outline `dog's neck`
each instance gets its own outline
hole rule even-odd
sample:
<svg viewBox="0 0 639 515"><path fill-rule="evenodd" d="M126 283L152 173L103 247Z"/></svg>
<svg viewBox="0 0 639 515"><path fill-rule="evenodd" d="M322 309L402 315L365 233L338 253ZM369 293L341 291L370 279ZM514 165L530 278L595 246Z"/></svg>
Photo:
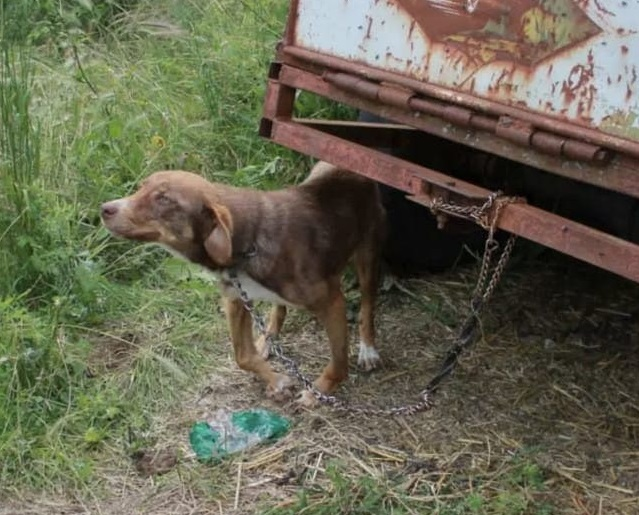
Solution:
<svg viewBox="0 0 639 515"><path fill-rule="evenodd" d="M246 250L242 250L238 252L233 253L232 261L231 265L227 268L231 270L243 270L248 267L250 260L258 257L258 250L256 244L252 243Z"/></svg>
<svg viewBox="0 0 639 515"><path fill-rule="evenodd" d="M260 226L263 221L268 202L266 199L270 193L256 190L238 190L233 188L226 191L223 205L232 214L233 225L231 229L232 259L230 264L224 268L231 268L251 274L255 261L259 259L260 251L257 244L257 238L260 231Z"/></svg>

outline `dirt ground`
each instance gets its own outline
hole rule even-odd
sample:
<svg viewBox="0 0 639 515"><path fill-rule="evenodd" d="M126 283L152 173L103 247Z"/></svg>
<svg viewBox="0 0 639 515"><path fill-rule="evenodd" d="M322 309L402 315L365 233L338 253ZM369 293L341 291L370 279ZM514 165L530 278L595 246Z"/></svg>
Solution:
<svg viewBox="0 0 639 515"><path fill-rule="evenodd" d="M0 513L245 513L276 507L273 513L365 513L344 507L370 502L370 491L379 493L379 501L367 513L494 513L639 514L639 286L574 261L548 253L531 262L513 262L484 315L481 340L464 356L458 369L437 394L433 410L409 418L367 417L339 414L324 406L312 412L294 413L291 408L266 401L260 384L235 368L228 348L220 350L220 368L212 377L206 377L180 411L156 420L157 449L180 449L178 464L166 475L140 478L133 464L104 466L105 487L113 493L108 501L85 500L83 504L33 500L30 509L4 508ZM436 369L465 314L477 268L470 265L444 274L401 280L381 294L378 313L379 346L384 367L368 375L355 368L355 344L351 377L340 393L350 400L381 405L412 401ZM234 409L267 406L291 417L294 426L288 435L278 442L253 449L215 466L197 463L188 446L189 425L220 408ZM285 349L315 375L326 362L327 343L317 323L300 313L288 318L282 339ZM356 306L356 292L349 292L349 299ZM307 493L304 501L299 501L301 488ZM333 511L321 511L321 506L334 506Z"/></svg>

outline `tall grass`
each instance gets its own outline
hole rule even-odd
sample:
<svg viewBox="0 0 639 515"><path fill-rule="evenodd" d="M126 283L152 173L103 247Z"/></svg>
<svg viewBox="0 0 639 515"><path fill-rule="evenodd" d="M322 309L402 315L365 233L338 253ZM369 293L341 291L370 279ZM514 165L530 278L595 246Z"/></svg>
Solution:
<svg viewBox="0 0 639 515"><path fill-rule="evenodd" d="M95 1L0 0L0 328L0 488L85 488L96 485L95 466L103 459L124 459L148 427L153 414L170 406L205 367L213 367L217 348L212 340L222 323L216 312L210 285L199 279L185 280L160 251L113 240L100 225L98 207L102 201L128 193L142 177L155 169L177 167L198 171L212 179L269 188L296 180L306 171L304 160L257 137L267 66L284 23L286 0L265 0L237 3L230 0ZM104 357L123 346L126 358L113 364Z"/></svg>
<svg viewBox="0 0 639 515"><path fill-rule="evenodd" d="M4 436L0 441L0 449L6 461L4 473L15 474L25 466L25 446L20 444L24 436L42 431L50 417L54 417L61 397L69 386L62 362L55 346L50 344L56 333L55 310L37 315L30 310L43 292L43 277L48 275L37 255L39 248L49 247L52 241L40 223L43 207L47 204L49 195L41 180L41 159L40 130L31 113L33 73L32 50L25 45L24 39L11 32L13 27L23 27L28 11L25 3L14 3L10 11L0 6L0 181L2 206L0 210L0 292L0 325L2 332L0 343L0 384L4 393L0 400L0 427Z"/></svg>
<svg viewBox="0 0 639 515"><path fill-rule="evenodd" d="M0 114L0 178L5 208L0 212L0 227L5 228L0 234L0 243L3 247L2 257L3 270L11 270L28 262L31 254L27 235L32 234L37 222L37 194L35 184L39 177L40 167L40 155L39 132L32 119L30 114L32 69L29 50L21 46L11 44L10 39L5 36L7 25L13 25L17 20L7 19L3 9L0 13L1 20L0 39ZM1 291L10 292L21 291L25 283L32 282L35 278L32 270L28 266L19 274L4 274L0 279Z"/></svg>

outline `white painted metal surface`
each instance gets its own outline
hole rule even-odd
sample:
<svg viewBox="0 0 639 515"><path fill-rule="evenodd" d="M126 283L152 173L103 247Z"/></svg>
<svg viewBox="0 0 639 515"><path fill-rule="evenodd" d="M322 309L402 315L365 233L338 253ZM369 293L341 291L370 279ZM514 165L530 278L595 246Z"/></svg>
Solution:
<svg viewBox="0 0 639 515"><path fill-rule="evenodd" d="M634 140L639 140L639 0L512 0L506 3L493 0L299 0L294 45L313 51L382 69L491 100L519 107Z"/></svg>

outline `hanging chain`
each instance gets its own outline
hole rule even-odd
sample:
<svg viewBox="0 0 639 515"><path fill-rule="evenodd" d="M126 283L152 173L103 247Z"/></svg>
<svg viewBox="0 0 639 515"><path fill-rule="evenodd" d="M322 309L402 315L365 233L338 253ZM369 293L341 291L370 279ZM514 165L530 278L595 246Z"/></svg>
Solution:
<svg viewBox="0 0 639 515"><path fill-rule="evenodd" d="M285 355L277 338L268 333L263 317L256 311L253 303L239 281L237 271L233 269L229 270L229 279L232 285L236 289L245 308L249 313L259 333L265 337L267 347L284 366L288 372L294 377L322 404L326 404L337 410L356 414L374 416L382 415L401 416L409 416L432 408L432 394L438 389L439 385L455 368L462 352L473 343L482 309L493 293L502 275L515 243L516 235L510 235L491 273L494 252L501 246L495 237L499 216L504 206L521 200L514 197L503 197L500 191L491 194L482 206L464 206L445 202L441 199L434 199L431 205L431 210L435 215L440 212L473 220L488 231L478 279L470 303L470 312L441 366L439 371L419 394L419 401L412 403L382 408L349 403L334 396L323 393L316 388L310 378L302 373L294 360Z"/></svg>

